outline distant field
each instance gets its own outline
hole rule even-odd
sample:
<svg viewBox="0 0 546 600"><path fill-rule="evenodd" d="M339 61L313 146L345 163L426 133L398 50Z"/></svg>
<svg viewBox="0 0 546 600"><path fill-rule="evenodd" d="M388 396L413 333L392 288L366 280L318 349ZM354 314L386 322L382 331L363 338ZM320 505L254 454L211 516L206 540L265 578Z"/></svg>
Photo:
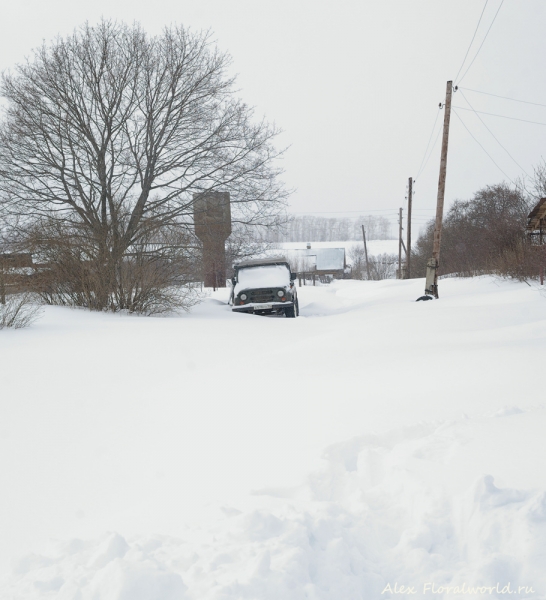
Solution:
<svg viewBox="0 0 546 600"><path fill-rule="evenodd" d="M371 240L367 242L368 253L371 255L377 255L385 253L394 254L398 254L398 240ZM311 241L311 246L317 248L345 248L348 253L353 246L361 246L363 242L361 241L344 241L322 242L315 242ZM306 242L288 242L284 243L280 243L277 247L288 250L295 249L306 248Z"/></svg>

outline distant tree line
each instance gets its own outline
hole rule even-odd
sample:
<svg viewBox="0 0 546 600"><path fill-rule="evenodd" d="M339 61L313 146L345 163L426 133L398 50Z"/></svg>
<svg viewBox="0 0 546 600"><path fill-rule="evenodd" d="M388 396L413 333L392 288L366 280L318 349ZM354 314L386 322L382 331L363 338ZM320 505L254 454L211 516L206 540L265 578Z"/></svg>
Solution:
<svg viewBox="0 0 546 600"><path fill-rule="evenodd" d="M321 242L362 240L362 225L364 225L367 239L374 240L394 239L391 230L391 223L387 218L380 216L360 216L356 218L323 217L309 215L291 216L287 223L277 229L268 231L266 236L269 241L278 243L287 242Z"/></svg>

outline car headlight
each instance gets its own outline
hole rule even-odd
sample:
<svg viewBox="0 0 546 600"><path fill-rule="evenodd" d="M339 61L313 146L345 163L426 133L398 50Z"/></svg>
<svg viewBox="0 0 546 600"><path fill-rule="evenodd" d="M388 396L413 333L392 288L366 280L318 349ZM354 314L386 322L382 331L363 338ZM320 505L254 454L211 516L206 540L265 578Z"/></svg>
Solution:
<svg viewBox="0 0 546 600"><path fill-rule="evenodd" d="M247 295L243 293L243 294L240 295L240 299L244 301L247 299Z"/></svg>
<svg viewBox="0 0 546 600"><path fill-rule="evenodd" d="M279 290L277 293L278 296L281 297L285 295L285 291L283 290Z"/></svg>

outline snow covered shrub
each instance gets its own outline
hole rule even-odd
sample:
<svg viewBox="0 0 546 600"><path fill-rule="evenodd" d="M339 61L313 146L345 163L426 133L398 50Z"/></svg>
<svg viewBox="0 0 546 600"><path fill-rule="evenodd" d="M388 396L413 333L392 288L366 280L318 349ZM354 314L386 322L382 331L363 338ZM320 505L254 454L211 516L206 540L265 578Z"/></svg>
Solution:
<svg viewBox="0 0 546 600"><path fill-rule="evenodd" d="M0 329L7 327L11 327L17 329L29 326L33 322L41 315L41 307L37 302L36 298L26 292L22 294L10 295L6 296L5 303L0 303Z"/></svg>

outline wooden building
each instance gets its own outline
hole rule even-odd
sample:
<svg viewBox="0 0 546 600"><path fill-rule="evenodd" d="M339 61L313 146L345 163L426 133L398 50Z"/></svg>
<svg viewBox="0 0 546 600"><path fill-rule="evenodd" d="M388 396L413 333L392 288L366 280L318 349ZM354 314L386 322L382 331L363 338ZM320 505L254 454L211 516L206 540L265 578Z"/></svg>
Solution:
<svg viewBox="0 0 546 600"><path fill-rule="evenodd" d="M539 245L543 245L546 241L546 198L542 198L535 206L529 214L528 217L527 232L531 239L532 243Z"/></svg>
<svg viewBox="0 0 546 600"><path fill-rule="evenodd" d="M531 243L531 247L535 250L539 265L539 274L540 284L544 285L546 257L546 198L542 198L531 211L528 216L528 221L526 229Z"/></svg>

